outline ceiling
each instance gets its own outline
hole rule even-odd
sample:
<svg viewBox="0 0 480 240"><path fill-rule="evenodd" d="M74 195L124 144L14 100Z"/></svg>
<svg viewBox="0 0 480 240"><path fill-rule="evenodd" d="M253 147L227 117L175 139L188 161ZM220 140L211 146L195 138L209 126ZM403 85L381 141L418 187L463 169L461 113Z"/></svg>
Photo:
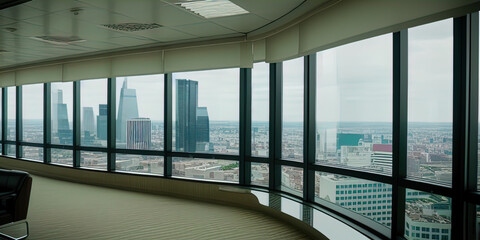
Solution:
<svg viewBox="0 0 480 240"><path fill-rule="evenodd" d="M300 15L311 9L305 7L307 2L309 7L319 5L327 1L303 0L230 0L250 13L246 14L208 19L180 6L178 0L33 0L23 4L0 10L0 70L37 62L98 53L113 52L136 48L168 45L234 37L241 37L263 28L271 28L277 24L281 24L286 18ZM110 29L102 25L109 24L123 24L125 23L157 24L161 27L130 32ZM56 44L35 39L40 36L79 39L83 41L60 44Z"/></svg>

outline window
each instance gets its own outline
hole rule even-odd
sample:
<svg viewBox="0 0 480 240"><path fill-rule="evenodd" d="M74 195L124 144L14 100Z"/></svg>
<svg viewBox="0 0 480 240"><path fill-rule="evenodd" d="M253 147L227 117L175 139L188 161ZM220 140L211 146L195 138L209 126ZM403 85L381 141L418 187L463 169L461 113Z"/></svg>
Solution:
<svg viewBox="0 0 480 240"><path fill-rule="evenodd" d="M58 164L68 166L72 166L73 162L73 152L72 150L68 150L52 148L51 151L51 163L56 164Z"/></svg>
<svg viewBox="0 0 480 240"><path fill-rule="evenodd" d="M409 78L408 89L408 151L407 172L409 176L428 179L450 183L452 174L452 138L453 86L453 19L449 19L409 29L408 38L408 74Z"/></svg>
<svg viewBox="0 0 480 240"><path fill-rule="evenodd" d="M107 108L107 83L106 79L98 79L96 80L85 80L80 82L81 88L81 104L80 108L81 114L81 145L86 146L91 146L106 147L107 141L107 128L103 127L106 119L102 118Z"/></svg>
<svg viewBox="0 0 480 240"><path fill-rule="evenodd" d="M23 136L23 141L28 142L43 143L43 84L34 84L32 85L26 85L22 86L22 104ZM27 157L24 155L25 159Z"/></svg>
<svg viewBox="0 0 480 240"><path fill-rule="evenodd" d="M269 166L268 164L260 163L251 163L251 184L253 185L268 186L269 184Z"/></svg>
<svg viewBox="0 0 480 240"><path fill-rule="evenodd" d="M186 158L174 157L172 161L172 174L173 176L189 178L201 180L208 180L223 181L239 183L239 165L238 161L214 159Z"/></svg>
<svg viewBox="0 0 480 240"><path fill-rule="evenodd" d="M137 149L146 150L163 150L164 112L164 75L159 75L152 75L128 77L121 77L116 79L116 144L117 148ZM107 126L107 113L105 108L97 118L97 124L103 125Z"/></svg>
<svg viewBox="0 0 480 240"><path fill-rule="evenodd" d="M15 141L16 139L16 87L8 87L7 90L7 105L7 120L8 118L7 125L7 140L11 140Z"/></svg>
<svg viewBox="0 0 480 240"><path fill-rule="evenodd" d="M295 167L286 166L282 166L281 169L281 190L284 191L297 195L301 195L303 192L303 169Z"/></svg>
<svg viewBox="0 0 480 240"><path fill-rule="evenodd" d="M269 153L269 64L265 63L255 63L252 72L252 110L251 114L252 118L252 129L251 134L252 139L251 150L252 156L264 157L268 157Z"/></svg>
<svg viewBox="0 0 480 240"><path fill-rule="evenodd" d="M72 145L73 141L73 136L72 132L73 126L73 84L70 82L66 83L52 83L51 86L51 143L56 144L68 145ZM52 152L52 163L53 161L53 150Z"/></svg>
<svg viewBox="0 0 480 240"><path fill-rule="evenodd" d="M303 162L303 117L304 113L303 109L304 85L304 60L302 56L301 58L290 60L283 62L283 100L282 105L283 109L282 124L282 158L288 160Z"/></svg>
<svg viewBox="0 0 480 240"><path fill-rule="evenodd" d="M154 174L163 175L164 171L164 164L163 157L159 156L136 155L126 154L116 154L116 169L122 171L142 173L149 173Z"/></svg>
<svg viewBox="0 0 480 240"><path fill-rule="evenodd" d="M219 70L179 73L173 73L173 88L172 92L173 98L172 120L174 125L172 129L173 135L173 150L181 152L204 152L224 154L239 154L239 69L224 69Z"/></svg>
<svg viewBox="0 0 480 240"><path fill-rule="evenodd" d="M101 170L107 170L107 154L102 152L81 151L80 154L80 166L83 167L96 169Z"/></svg>
<svg viewBox="0 0 480 240"><path fill-rule="evenodd" d="M388 34L341 46L317 53L317 108L316 119L317 123L316 130L316 162L322 164L337 164L383 172L391 174L392 166L392 35Z"/></svg>
<svg viewBox="0 0 480 240"><path fill-rule="evenodd" d="M30 160L41 161L43 162L44 156L44 149L40 147L36 147L22 146L23 155L22 153L22 155L24 159Z"/></svg>

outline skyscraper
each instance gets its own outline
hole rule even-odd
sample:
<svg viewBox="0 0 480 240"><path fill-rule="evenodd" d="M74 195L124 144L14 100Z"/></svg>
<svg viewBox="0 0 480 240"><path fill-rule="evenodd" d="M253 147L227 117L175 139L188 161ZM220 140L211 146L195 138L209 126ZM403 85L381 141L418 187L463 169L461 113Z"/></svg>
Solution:
<svg viewBox="0 0 480 240"><path fill-rule="evenodd" d="M86 132L93 133L95 130L94 114L93 109L92 107L83 107L83 117L82 121L83 125L83 131Z"/></svg>
<svg viewBox="0 0 480 240"><path fill-rule="evenodd" d="M198 95L198 83L199 82L185 79L177 79L176 84L177 84L176 89L176 137L175 139L176 143L176 150L178 151L195 152L197 139L196 135L197 117Z"/></svg>
<svg viewBox="0 0 480 240"><path fill-rule="evenodd" d="M125 78L121 89L120 95L118 112L117 121L117 126L116 135L117 141L124 143L126 139L126 122L130 119L137 118L139 117L136 93L136 89L129 89L127 85L127 78Z"/></svg>
<svg viewBox="0 0 480 240"><path fill-rule="evenodd" d="M207 107L198 107L197 110L197 116L196 121L197 125L196 132L196 138L197 142L208 142L210 141L209 136L209 118L208 114Z"/></svg>
<svg viewBox="0 0 480 240"><path fill-rule="evenodd" d="M58 90L58 94L57 113L57 121L58 135L60 143L61 144L71 144L72 142L72 133L69 127L68 115L67 108L67 104L63 104L63 94L62 90Z"/></svg>
<svg viewBox="0 0 480 240"><path fill-rule="evenodd" d="M107 140L107 130L106 132L107 126L107 117L108 111L107 109L108 105L106 104L99 104L99 114L97 117L97 138L100 140Z"/></svg>
<svg viewBox="0 0 480 240"><path fill-rule="evenodd" d="M126 130L127 148L130 149L141 149L146 150L150 149L151 145L151 120L148 118L135 118L127 120L126 126Z"/></svg>

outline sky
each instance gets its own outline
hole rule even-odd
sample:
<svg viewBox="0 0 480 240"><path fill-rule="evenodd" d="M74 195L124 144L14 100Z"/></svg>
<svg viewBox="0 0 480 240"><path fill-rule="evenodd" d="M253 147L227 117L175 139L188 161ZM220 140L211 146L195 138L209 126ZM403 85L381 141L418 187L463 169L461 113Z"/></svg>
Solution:
<svg viewBox="0 0 480 240"><path fill-rule="evenodd" d="M348 44L317 53L317 121L321 122L352 121L392 122L392 33L372 38ZM453 23L452 18L409 29L409 122L452 122L453 60ZM239 121L239 69L223 69L177 73L173 73L173 79L187 79L198 81L198 105L206 107L211 121ZM303 120L303 57L283 62L283 118L285 122L298 122ZM128 87L136 89L140 117L148 117L154 120L163 120L163 74L129 77ZM255 63L252 72L252 121L268 121L268 79L269 69L267 63ZM98 104L105 104L107 97L105 79L82 81L82 106L93 106L94 114L98 116ZM40 119L44 111L40 103L43 95L40 84L36 86L24 86L24 118ZM71 83L55 83L51 89L64 88L64 101L68 106L69 115L72 116ZM117 108L120 91L124 78L120 76L117 80ZM9 107L9 116L14 116L14 110ZM175 89L172 97L175 105Z"/></svg>

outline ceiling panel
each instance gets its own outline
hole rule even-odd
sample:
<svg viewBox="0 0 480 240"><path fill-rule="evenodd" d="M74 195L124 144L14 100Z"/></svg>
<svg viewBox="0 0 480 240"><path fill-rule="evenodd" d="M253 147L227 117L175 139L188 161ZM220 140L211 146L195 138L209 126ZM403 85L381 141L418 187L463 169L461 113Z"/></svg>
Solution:
<svg viewBox="0 0 480 240"><path fill-rule="evenodd" d="M229 0L232 2L250 12L254 14L269 20L275 20L280 17L287 13L304 2L303 0ZM320 2L325 2L328 0L314 0Z"/></svg>
<svg viewBox="0 0 480 240"><path fill-rule="evenodd" d="M40 10L41 10L47 13L52 13L64 10L69 10L73 8L84 8L90 6L88 5L83 3L75 0L33 0L31 1L24 4L24 5Z"/></svg>
<svg viewBox="0 0 480 240"><path fill-rule="evenodd" d="M193 24L174 27L177 29L183 32L187 32L196 36L200 37L213 36L238 33L237 32L210 22L204 22L206 23Z"/></svg>
<svg viewBox="0 0 480 240"><path fill-rule="evenodd" d="M247 33L263 26L269 23L269 21L263 18L257 16L253 14L243 14L241 15L226 17L217 18L209 19L213 22L221 26L234 30L238 32Z"/></svg>
<svg viewBox="0 0 480 240"><path fill-rule="evenodd" d="M20 5L19 5L5 9L0 10L0 16L2 16L10 18L16 20L22 20L34 17L40 16L46 14L45 12L28 6L24 4Z"/></svg>

